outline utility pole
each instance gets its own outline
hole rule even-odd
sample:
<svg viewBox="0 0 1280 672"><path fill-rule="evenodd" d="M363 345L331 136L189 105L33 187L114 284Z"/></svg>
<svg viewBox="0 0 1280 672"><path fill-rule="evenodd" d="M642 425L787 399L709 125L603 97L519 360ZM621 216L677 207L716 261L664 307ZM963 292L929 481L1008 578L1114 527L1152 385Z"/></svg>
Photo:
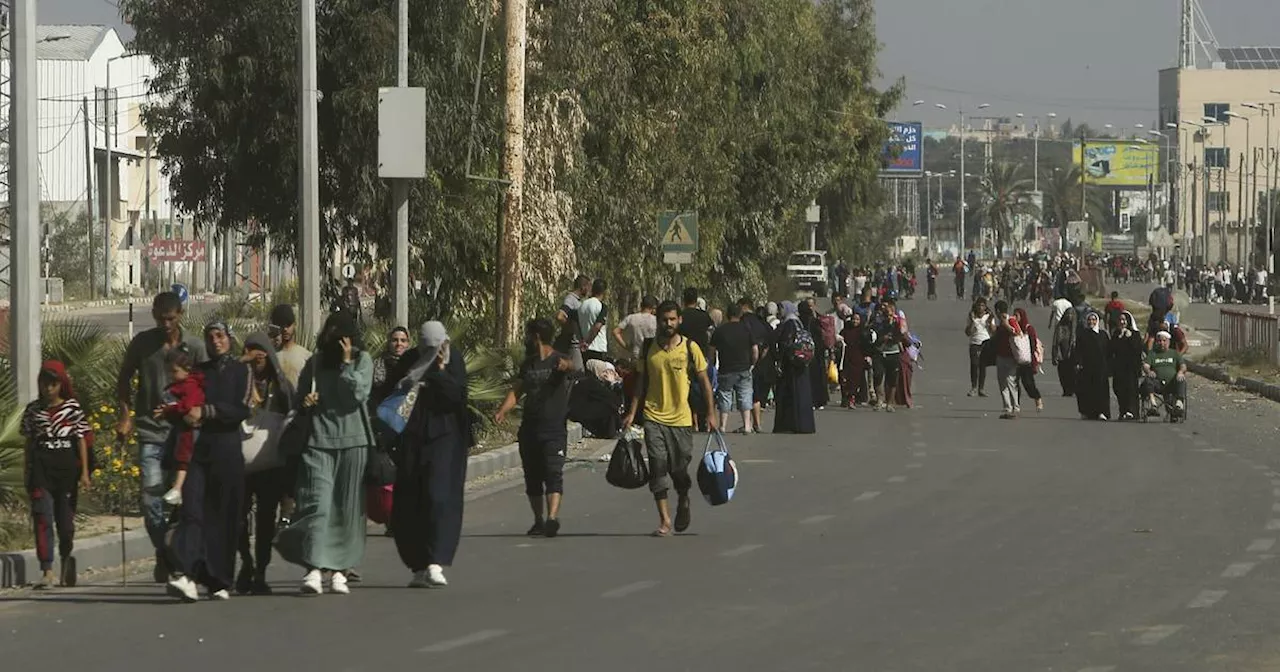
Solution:
<svg viewBox="0 0 1280 672"><path fill-rule="evenodd" d="M966 217L965 184L966 180L965 167L965 148L966 140L965 117L962 105L957 107L960 117L960 157L959 180L959 240L958 253L961 257L965 257L966 247L965 235ZM977 269L971 269L971 273L975 273Z"/></svg>
<svg viewBox="0 0 1280 672"><path fill-rule="evenodd" d="M1254 227L1257 220L1257 188L1258 156L1259 148L1252 148L1252 165L1250 195L1251 209L1250 207L1248 238L1248 265L1251 270L1255 269L1253 256L1257 248L1256 241L1256 234Z"/></svg>
<svg viewBox="0 0 1280 672"><path fill-rule="evenodd" d="M1191 165L1190 175L1191 181L1189 193L1190 202L1188 211L1191 237L1189 248L1189 256L1192 260L1198 251L1197 226L1199 173L1194 160ZM1207 257L1201 262L1207 265Z"/></svg>
<svg viewBox="0 0 1280 672"><path fill-rule="evenodd" d="M91 138L88 96L82 99L82 110L84 130L85 150L86 208L88 214L87 233L88 269L90 300L96 298L96 286L94 268L95 267L93 226L98 219L97 204L94 194L94 184L95 174Z"/></svg>
<svg viewBox="0 0 1280 672"><path fill-rule="evenodd" d="M1086 159L1087 144L1084 132L1081 131L1080 139L1081 147L1079 174L1081 193L1081 221L1086 221L1086 230L1092 243L1092 225L1088 222L1087 205Z"/></svg>
<svg viewBox="0 0 1280 672"><path fill-rule="evenodd" d="M1244 170L1246 165L1245 152L1239 154L1240 159L1238 181L1238 197L1236 205L1237 215L1237 232L1236 236L1237 240L1236 261L1237 266L1243 266L1243 240L1245 225L1245 216L1247 211L1245 195L1245 179Z"/></svg>
<svg viewBox="0 0 1280 672"><path fill-rule="evenodd" d="M158 233L155 229L156 223L151 210L151 148L150 137L148 137L146 146L144 150L144 208L140 224L151 218L152 237L158 237ZM155 268L159 284L163 282L163 274L159 272L157 265L147 259L143 265L144 270L148 268ZM136 249L130 249L131 260ZM150 241L148 237L144 235L144 241ZM158 288L157 293L163 290Z"/></svg>
<svg viewBox="0 0 1280 672"><path fill-rule="evenodd" d="M505 124L502 163L504 176L509 181L503 206L503 225L500 233L498 266L501 277L500 281L498 347L504 348L518 338L520 317L522 312L523 179L524 167L524 127L526 31L527 11L526 0L506 0L505 79Z"/></svg>
<svg viewBox="0 0 1280 672"><path fill-rule="evenodd" d="M394 279L394 312L396 325L409 326L409 180L402 178L392 180L393 207L395 211L395 254L393 271ZM398 0L397 59L397 86L403 89L408 87L408 0Z"/></svg>
<svg viewBox="0 0 1280 672"><path fill-rule="evenodd" d="M10 322L11 338L10 355L17 399L34 399L38 394L37 379L41 355L40 309L37 282L39 274L39 237L40 231L37 139L38 129L36 49L37 0L11 0L10 153L9 180L11 221L10 234Z"/></svg>
<svg viewBox="0 0 1280 672"><path fill-rule="evenodd" d="M318 184L317 72L316 39L316 0L300 0L299 87L300 148L299 155L299 241L297 257L299 262L300 326L304 334L313 335L318 333L322 320L320 293L320 218Z"/></svg>
<svg viewBox="0 0 1280 672"><path fill-rule="evenodd" d="M105 192L103 217L104 229L104 281L103 298L110 298L112 289L112 265L111 242L112 217L115 209L113 185L113 139L112 130L116 110L111 88L111 67L112 59L107 59L106 66L104 100L104 137L105 159Z"/></svg>

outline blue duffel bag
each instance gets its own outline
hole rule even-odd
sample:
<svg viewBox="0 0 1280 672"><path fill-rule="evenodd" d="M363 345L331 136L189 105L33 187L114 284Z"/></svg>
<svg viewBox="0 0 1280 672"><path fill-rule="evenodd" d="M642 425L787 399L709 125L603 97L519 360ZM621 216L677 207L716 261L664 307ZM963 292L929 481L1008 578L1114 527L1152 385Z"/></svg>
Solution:
<svg viewBox="0 0 1280 672"><path fill-rule="evenodd" d="M709 436L697 473L697 482L700 490L707 502L714 506L726 504L733 498L738 482L738 474L736 466L729 453L723 434L717 431Z"/></svg>

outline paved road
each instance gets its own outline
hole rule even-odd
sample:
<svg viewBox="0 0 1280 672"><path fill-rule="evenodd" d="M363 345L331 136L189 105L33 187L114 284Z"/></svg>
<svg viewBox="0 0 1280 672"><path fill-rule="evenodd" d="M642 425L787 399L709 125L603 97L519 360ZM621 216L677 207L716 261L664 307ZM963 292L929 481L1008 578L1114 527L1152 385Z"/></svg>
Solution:
<svg viewBox="0 0 1280 672"><path fill-rule="evenodd" d="M85 321L102 325L111 333L117 335L127 336L129 332L129 307L126 305L89 308L60 313L50 317L55 320L64 319ZM140 301L133 306L133 315L135 332L155 326L150 316L150 301Z"/></svg>
<svg viewBox="0 0 1280 672"><path fill-rule="evenodd" d="M961 301L915 302L904 305L926 343L927 369L916 374L918 409L894 414L836 410L822 412L816 437L762 436L732 440L743 477L737 500L723 508L696 507L691 534L667 540L646 537L655 522L647 495L610 488L598 466L569 473L563 537L553 540L523 538L529 517L519 488L469 502L462 550L445 591L410 591L389 539L371 538L363 583L349 596L295 597L298 571L276 564L277 596L177 605L157 587L91 587L67 593L0 598L0 660L51 669L122 669L134 665L178 665L187 670L546 670L550 671L749 670L1172 672L1273 670L1280 666L1278 539L1280 527L1280 461L1267 448L1280 425L1277 407L1196 381L1189 423L1177 426L1082 422L1047 375L1048 410L1011 422L997 421L998 399L968 398Z"/></svg>
<svg viewBox="0 0 1280 672"><path fill-rule="evenodd" d="M50 314L46 319L59 320L80 320L103 325L109 333L123 337L128 335L130 314L128 305L121 305L78 309L63 313ZM151 299L144 298L137 301L133 307L134 333L156 326L150 314ZM216 308L217 303L201 303L188 310L205 312Z"/></svg>

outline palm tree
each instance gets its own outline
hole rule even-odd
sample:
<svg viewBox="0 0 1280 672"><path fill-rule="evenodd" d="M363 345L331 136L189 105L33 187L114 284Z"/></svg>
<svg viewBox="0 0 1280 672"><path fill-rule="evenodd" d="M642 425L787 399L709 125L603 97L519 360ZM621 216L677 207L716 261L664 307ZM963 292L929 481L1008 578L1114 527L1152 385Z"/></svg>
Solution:
<svg viewBox="0 0 1280 672"><path fill-rule="evenodd" d="M1004 245L1012 230L1013 223L1018 215L1026 215L1035 216L1040 214L1040 209L1031 200L1032 186L1030 179L1024 176L1018 166L1008 163L999 163L994 165L982 182L980 189L981 198L977 213L979 219L984 225L992 228L996 233L996 247L997 257L1002 257Z"/></svg>
<svg viewBox="0 0 1280 672"><path fill-rule="evenodd" d="M1077 220L1081 216L1080 199L1081 195L1079 166L1074 165L1043 172L1041 182L1047 187L1044 191L1044 210L1046 225L1064 229L1069 221ZM1090 220L1100 224L1109 220L1108 208L1101 190L1095 189L1088 192L1087 212Z"/></svg>

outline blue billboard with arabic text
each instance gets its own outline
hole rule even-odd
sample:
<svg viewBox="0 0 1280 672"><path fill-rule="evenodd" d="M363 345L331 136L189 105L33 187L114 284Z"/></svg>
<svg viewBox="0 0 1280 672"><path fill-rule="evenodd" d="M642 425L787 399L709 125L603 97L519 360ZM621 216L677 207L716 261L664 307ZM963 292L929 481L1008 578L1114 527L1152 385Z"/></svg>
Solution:
<svg viewBox="0 0 1280 672"><path fill-rule="evenodd" d="M923 160L923 131L921 122L901 122L892 121L886 122L890 130L890 136L883 148L883 173L891 175L898 174L906 175L919 174L924 171Z"/></svg>

